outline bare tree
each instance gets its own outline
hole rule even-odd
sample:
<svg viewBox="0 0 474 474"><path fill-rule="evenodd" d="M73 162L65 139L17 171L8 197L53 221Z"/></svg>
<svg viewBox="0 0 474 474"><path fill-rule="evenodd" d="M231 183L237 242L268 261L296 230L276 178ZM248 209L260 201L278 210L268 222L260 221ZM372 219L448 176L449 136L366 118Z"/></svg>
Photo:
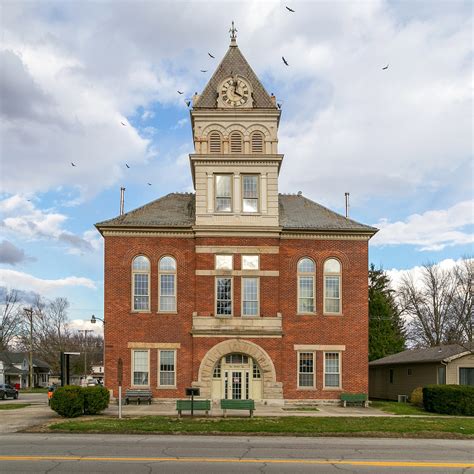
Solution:
<svg viewBox="0 0 474 474"><path fill-rule="evenodd" d="M412 275L404 276L398 291L398 298L403 312L408 318L408 337L418 346L433 346L450 343L456 343L466 345L472 340L472 274L473 263L472 259L465 258L459 262L451 269L443 269L439 265L432 263L425 264L422 269L420 278L416 281Z"/></svg>
<svg viewBox="0 0 474 474"><path fill-rule="evenodd" d="M0 351L4 351L8 350L13 340L19 333L22 315L21 310L21 302L17 290L6 290L3 296L3 300L0 307Z"/></svg>

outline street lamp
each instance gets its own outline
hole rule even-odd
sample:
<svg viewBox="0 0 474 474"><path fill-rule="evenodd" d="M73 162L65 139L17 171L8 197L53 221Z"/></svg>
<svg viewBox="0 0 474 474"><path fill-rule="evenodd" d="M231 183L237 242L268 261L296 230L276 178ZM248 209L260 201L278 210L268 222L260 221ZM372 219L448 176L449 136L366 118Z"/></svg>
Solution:
<svg viewBox="0 0 474 474"><path fill-rule="evenodd" d="M105 387L105 332L104 330L103 347L103 384ZM90 321L94 325L97 321L98 320L102 322L105 330L105 320L101 318L97 317L93 314Z"/></svg>

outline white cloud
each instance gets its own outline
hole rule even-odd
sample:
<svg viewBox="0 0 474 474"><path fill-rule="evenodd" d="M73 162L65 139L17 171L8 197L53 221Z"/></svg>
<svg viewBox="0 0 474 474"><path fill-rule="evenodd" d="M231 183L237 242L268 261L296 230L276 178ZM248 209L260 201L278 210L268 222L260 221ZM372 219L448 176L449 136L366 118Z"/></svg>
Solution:
<svg viewBox="0 0 474 474"><path fill-rule="evenodd" d="M103 335L103 326L102 322L98 321L94 324L91 323L90 320L75 319L68 322L68 328L74 331L82 330L86 329L87 330L93 330L96 335Z"/></svg>
<svg viewBox="0 0 474 474"><path fill-rule="evenodd" d="M0 226L3 231L15 236L28 240L35 240L44 239L57 241L72 249L73 253L97 250L101 249L101 240L96 232L92 230L87 231L81 236L64 229L63 227L68 219L66 215L49 210L45 210L37 209L34 204L23 196L19 195L14 195L0 201L0 212L4 217L0 222Z"/></svg>
<svg viewBox="0 0 474 474"><path fill-rule="evenodd" d="M380 246L385 245L399 245L404 244L417 246L422 251L437 251L449 246L469 244L474 243L474 237L470 229L462 230L474 223L474 201L463 201L445 210L431 210L424 213L411 215L404 221L390 222L385 218L374 225L380 230L371 241L372 245Z"/></svg>
<svg viewBox="0 0 474 474"><path fill-rule="evenodd" d="M183 119L179 119L176 124L171 128L175 129L179 129L182 128L188 123L188 119L186 118L181 118Z"/></svg>
<svg viewBox="0 0 474 474"><path fill-rule="evenodd" d="M91 289L96 289L96 286L94 282L88 278L72 276L53 280L49 279L42 279L26 273L8 269L0 268L0 286L4 286L8 288L17 289L27 291L32 291L47 296L64 287L83 287Z"/></svg>

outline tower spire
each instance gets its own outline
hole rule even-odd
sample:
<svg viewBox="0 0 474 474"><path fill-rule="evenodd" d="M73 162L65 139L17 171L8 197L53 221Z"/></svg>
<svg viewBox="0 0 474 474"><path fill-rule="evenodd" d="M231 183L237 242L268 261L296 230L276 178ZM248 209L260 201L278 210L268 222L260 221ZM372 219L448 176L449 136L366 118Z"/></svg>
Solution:
<svg viewBox="0 0 474 474"><path fill-rule="evenodd" d="M236 34L238 30L235 28L234 21L233 22L232 20L231 27L229 30L231 41L231 45L236 45L236 39L237 35Z"/></svg>

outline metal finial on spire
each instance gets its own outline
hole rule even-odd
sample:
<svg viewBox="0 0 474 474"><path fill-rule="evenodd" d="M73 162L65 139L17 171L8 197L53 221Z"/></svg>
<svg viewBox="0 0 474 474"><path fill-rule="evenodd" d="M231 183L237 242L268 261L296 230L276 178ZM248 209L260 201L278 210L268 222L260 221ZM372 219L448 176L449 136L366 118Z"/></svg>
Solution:
<svg viewBox="0 0 474 474"><path fill-rule="evenodd" d="M237 35L236 34L238 30L236 29L234 25L234 21L232 21L231 28L229 30L231 41L231 42L235 42L236 40Z"/></svg>

